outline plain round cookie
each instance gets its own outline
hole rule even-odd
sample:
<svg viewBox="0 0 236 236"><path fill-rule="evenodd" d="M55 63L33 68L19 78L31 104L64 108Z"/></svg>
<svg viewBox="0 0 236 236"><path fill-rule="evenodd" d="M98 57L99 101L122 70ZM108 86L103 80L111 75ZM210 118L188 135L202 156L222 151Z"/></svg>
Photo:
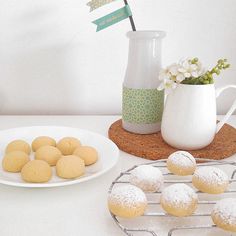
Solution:
<svg viewBox="0 0 236 236"><path fill-rule="evenodd" d="M56 171L58 176L65 179L71 179L76 178L82 176L85 172L85 165L83 160L77 156L73 155L68 155L70 156L65 156L59 159L56 165Z"/></svg>
<svg viewBox="0 0 236 236"><path fill-rule="evenodd" d="M167 162L167 169L172 173L176 175L184 176L188 175L192 175L196 169L196 161L194 157L189 153L185 151L178 151L173 153L168 157Z"/></svg>
<svg viewBox="0 0 236 236"><path fill-rule="evenodd" d="M53 138L46 136L40 136L36 138L35 138L32 143L31 145L32 147L32 149L35 153L40 147L45 146L54 146L54 147L56 146L56 142Z"/></svg>
<svg viewBox="0 0 236 236"><path fill-rule="evenodd" d="M40 160L33 160L29 162L22 168L21 172L21 176L24 181L31 183L43 183L47 182L51 179L52 175L52 171L51 168L47 162Z"/></svg>
<svg viewBox="0 0 236 236"><path fill-rule="evenodd" d="M198 201L198 197L194 190L187 185L185 184L173 184L175 185L171 185L164 189L161 195L161 200L160 200L162 208L168 213L171 215L181 217L188 216L192 215L195 210L196 210Z"/></svg>
<svg viewBox="0 0 236 236"><path fill-rule="evenodd" d="M192 178L192 182L195 187L202 192L212 194L217 194L224 193L227 188L229 184L229 179L226 173L220 169L215 167L207 166L199 168L195 171L195 172Z"/></svg>
<svg viewBox="0 0 236 236"><path fill-rule="evenodd" d="M147 199L143 191L135 186L131 185L125 185L114 188L108 197L108 207L109 209L114 215L125 218L132 218L136 217L141 216L143 215L147 207Z"/></svg>
<svg viewBox="0 0 236 236"><path fill-rule="evenodd" d="M77 148L82 145L81 144L80 142L77 138L71 137L66 137L62 139L57 143L57 148L60 150L63 155L72 155L76 148Z"/></svg>
<svg viewBox="0 0 236 236"><path fill-rule="evenodd" d="M47 162L50 166L55 166L57 162L62 156L60 150L53 146L41 146L35 153L35 159L38 160L43 160Z"/></svg>
<svg viewBox="0 0 236 236"><path fill-rule="evenodd" d="M5 152L5 153L9 153L13 151L22 151L26 153L26 154L30 154L31 150L30 145L26 142L23 140L15 140L11 142L7 145Z"/></svg>
<svg viewBox="0 0 236 236"><path fill-rule="evenodd" d="M227 231L236 232L236 199L234 198L228 198L218 201L214 207L212 212L211 215L213 221L218 227L223 229Z"/></svg>
<svg viewBox="0 0 236 236"><path fill-rule="evenodd" d="M30 159L28 155L24 152L20 151L14 151L6 154L5 155L2 161L2 166L5 171L10 172L16 173L21 171L21 170L26 163L30 161Z"/></svg>
<svg viewBox="0 0 236 236"><path fill-rule="evenodd" d="M140 188L145 192L156 192L162 187L164 180L164 178L162 172L157 168L150 165L141 165L132 170L129 179L130 183Z"/></svg>
<svg viewBox="0 0 236 236"><path fill-rule="evenodd" d="M95 148L88 146L81 146L77 148L76 148L74 152L73 151L73 155L75 155L79 157L84 160L86 166L92 165L93 164L97 162L98 158L98 154Z"/></svg>

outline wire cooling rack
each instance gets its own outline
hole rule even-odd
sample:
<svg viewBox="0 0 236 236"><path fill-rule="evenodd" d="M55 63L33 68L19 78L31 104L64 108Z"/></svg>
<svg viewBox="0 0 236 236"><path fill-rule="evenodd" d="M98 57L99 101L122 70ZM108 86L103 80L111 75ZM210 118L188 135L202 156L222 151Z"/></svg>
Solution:
<svg viewBox="0 0 236 236"><path fill-rule="evenodd" d="M161 192L160 191L150 194L146 193L148 201L148 210L144 215L140 217L141 219L138 224L138 227L125 226L125 224L132 220L126 219L121 219L111 213L111 215L115 222L124 233L129 236L140 235L144 236L145 235L160 236L158 228L157 230L149 229L153 227L145 226L146 219L150 217L151 218L165 218L164 222L168 222L172 218L180 218L172 216L166 213L161 209L160 205L160 201L155 199L159 199ZM199 198L198 206L203 206L203 208L211 208L215 204L217 200L227 197L228 194L236 195L236 179L234 179L236 172L236 162L217 160L203 159L196 158L197 163L198 162L197 166L217 166L227 172L227 174L231 175L230 183L230 187L224 194L218 195L211 195L197 191ZM180 183L184 183L190 185L192 185L191 176L185 177L175 176L168 171L166 167L166 159L156 161L147 163L144 165L151 165L157 168L161 168L164 176L165 176L164 187L171 184ZM216 225L212 225L211 220L209 224L199 224L195 222L193 223L188 223L186 227L181 224L176 226L172 226L165 231L165 236L174 236L178 232L182 232L178 235L183 235L184 231L189 232L191 229L191 233L185 234L184 235L192 235L194 230L212 230L216 228ZM132 170L140 165L136 165L126 171L121 173L112 183L109 189L108 193L111 193L115 185L122 184L129 184L128 178ZM202 219L207 216L210 220L211 210L206 211L200 210L192 215L187 217L180 217L183 218L195 218L199 217ZM158 210L152 211L149 209L155 208L153 207L158 207ZM222 236L223 231L218 235ZM151 201L149 195L152 195ZM231 234L224 234L227 235L233 235Z"/></svg>

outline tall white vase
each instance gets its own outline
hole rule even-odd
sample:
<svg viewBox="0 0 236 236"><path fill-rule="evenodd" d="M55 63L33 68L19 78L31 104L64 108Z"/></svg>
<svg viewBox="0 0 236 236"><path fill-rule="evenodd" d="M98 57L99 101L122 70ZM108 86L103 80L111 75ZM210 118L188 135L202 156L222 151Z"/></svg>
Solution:
<svg viewBox="0 0 236 236"><path fill-rule="evenodd" d="M164 100L164 92L156 90L160 83L158 79L158 75L161 68L161 57L162 39L165 35L165 33L161 31L137 31L135 32L128 32L127 36L130 40L129 47L129 51L128 64L123 85L123 107L122 114L123 128L131 132L141 134L148 134L160 131Z"/></svg>

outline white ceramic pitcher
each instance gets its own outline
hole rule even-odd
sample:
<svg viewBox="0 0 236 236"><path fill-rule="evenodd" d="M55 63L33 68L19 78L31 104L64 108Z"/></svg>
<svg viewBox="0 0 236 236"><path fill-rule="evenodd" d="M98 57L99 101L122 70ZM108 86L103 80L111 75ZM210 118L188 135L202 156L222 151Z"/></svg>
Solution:
<svg viewBox="0 0 236 236"><path fill-rule="evenodd" d="M213 140L215 136L233 113L236 108L236 100L224 118L217 124L216 109L216 99L225 89L232 88L236 88L236 85L230 85L217 89L216 90L214 84L206 85L193 85L179 84L167 97L163 114L161 130L163 138L168 144L179 149L186 150L195 150L203 148L210 144Z"/></svg>

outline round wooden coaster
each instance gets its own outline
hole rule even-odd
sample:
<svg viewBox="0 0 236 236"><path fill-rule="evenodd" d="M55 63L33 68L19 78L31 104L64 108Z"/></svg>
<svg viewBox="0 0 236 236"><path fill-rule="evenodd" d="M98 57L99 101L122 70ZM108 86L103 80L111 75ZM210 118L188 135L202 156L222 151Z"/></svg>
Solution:
<svg viewBox="0 0 236 236"><path fill-rule="evenodd" d="M160 132L155 134L147 135L143 135L135 134L125 131L122 127L122 122L123 121L119 120L112 124L108 131L109 137L121 150L128 153L133 155L151 160L156 160L166 158L173 152L178 150L174 148L165 143L162 137ZM194 157L201 158L215 159L216 160L223 159L231 156L236 153L236 129L230 125L226 124L220 131L216 136L214 140L210 145L203 149L195 151L190 151Z"/></svg>

